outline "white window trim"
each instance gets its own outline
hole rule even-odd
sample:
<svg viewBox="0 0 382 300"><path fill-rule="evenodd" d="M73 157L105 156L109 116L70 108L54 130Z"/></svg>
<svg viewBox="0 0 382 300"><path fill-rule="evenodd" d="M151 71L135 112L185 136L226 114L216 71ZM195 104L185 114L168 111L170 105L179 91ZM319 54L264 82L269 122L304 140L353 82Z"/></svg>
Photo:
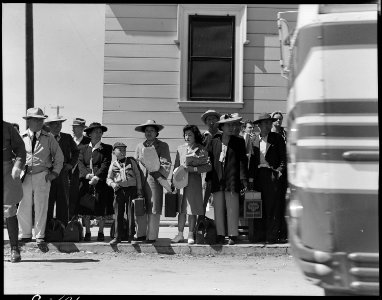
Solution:
<svg viewBox="0 0 382 300"><path fill-rule="evenodd" d="M180 52L180 95L178 103L179 107L200 107L243 108L244 104L243 99L243 71L244 49L244 44L248 43L246 36L247 32L247 5L241 4L178 4L178 11L177 21L178 29L178 36L175 42L179 46ZM187 86L188 64L188 39L189 15L196 15L202 15L235 16L235 51L234 90L234 102L218 101L187 101Z"/></svg>

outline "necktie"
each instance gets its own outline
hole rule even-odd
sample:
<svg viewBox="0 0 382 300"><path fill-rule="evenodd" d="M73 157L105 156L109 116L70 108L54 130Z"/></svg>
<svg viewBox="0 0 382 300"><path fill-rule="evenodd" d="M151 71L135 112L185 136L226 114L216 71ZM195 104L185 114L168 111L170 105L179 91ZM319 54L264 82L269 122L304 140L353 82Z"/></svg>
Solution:
<svg viewBox="0 0 382 300"><path fill-rule="evenodd" d="M34 150L37 139L36 133L34 131L32 141L32 152L33 154Z"/></svg>

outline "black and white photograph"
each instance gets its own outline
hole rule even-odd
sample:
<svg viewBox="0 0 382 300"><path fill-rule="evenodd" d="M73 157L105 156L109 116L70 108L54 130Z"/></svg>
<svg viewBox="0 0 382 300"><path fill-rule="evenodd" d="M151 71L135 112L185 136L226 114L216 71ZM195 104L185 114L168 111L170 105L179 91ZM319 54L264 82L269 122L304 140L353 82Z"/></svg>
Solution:
<svg viewBox="0 0 382 300"><path fill-rule="evenodd" d="M379 145L377 21L381 14L380 0L348 4L220 3L2 3L3 207L3 296L33 299L78 299L96 296L158 296L163 295L230 296L379 296Z"/></svg>

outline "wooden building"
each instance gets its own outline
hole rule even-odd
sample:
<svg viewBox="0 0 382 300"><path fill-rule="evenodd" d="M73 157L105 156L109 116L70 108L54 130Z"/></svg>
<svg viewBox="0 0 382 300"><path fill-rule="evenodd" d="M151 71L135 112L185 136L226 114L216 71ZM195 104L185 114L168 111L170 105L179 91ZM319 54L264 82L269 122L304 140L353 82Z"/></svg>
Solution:
<svg viewBox="0 0 382 300"><path fill-rule="evenodd" d="M175 159L176 147L184 142L182 128L187 124L195 124L203 131L207 128L201 121L201 114L210 108L223 113L237 112L245 119L255 120L260 112L286 111L287 81L280 76L280 50L277 23L277 12L296 10L298 5L262 4L106 4L105 29L103 124L109 128L102 141L111 144L119 140L127 144L128 155L132 155L137 144L144 139L144 135L133 129L150 118L165 126L158 137L169 144L173 162Z"/></svg>

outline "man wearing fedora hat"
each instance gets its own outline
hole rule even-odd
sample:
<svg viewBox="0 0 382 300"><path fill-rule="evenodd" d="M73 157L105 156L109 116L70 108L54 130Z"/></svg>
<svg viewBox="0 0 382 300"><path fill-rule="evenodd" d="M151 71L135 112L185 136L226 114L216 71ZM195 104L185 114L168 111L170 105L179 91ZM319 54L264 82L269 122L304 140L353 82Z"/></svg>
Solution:
<svg viewBox="0 0 382 300"><path fill-rule="evenodd" d="M282 221L280 218L280 210L282 206L279 200L279 194L282 189L281 181L282 176L286 171L286 148L284 140L280 134L270 131L275 120L269 113L261 113L258 117L254 124L258 126L260 133L256 138L253 144L253 153L250 160L249 171L249 186L252 190L254 188L261 192L263 205L263 218L254 220L254 242L260 242L264 241L270 244L281 242L280 232Z"/></svg>
<svg viewBox="0 0 382 300"><path fill-rule="evenodd" d="M50 187L52 181L58 177L63 166L64 156L62 151L58 143L52 134L48 133L42 129L44 120L46 117L40 108L29 108L25 117L22 117L27 120L28 129L22 135L27 154L26 163L27 169L22 186L23 186L23 197L19 205L17 213L19 224L21 241L26 242L31 241L32 235L32 206L34 203L35 221L35 235L37 244L44 244L46 222Z"/></svg>
<svg viewBox="0 0 382 300"><path fill-rule="evenodd" d="M79 193L79 173L78 164L75 164L72 169L72 174L70 179L69 206L69 220L78 215ZM86 120L82 118L78 118L73 119L72 128L73 135L73 139L77 146L79 150L86 145L90 143L90 138L83 134L86 127Z"/></svg>
<svg viewBox="0 0 382 300"><path fill-rule="evenodd" d="M64 156L64 162L63 167L58 177L52 181L49 196L49 203L47 215L47 222L54 217L54 207L56 206L55 212L56 218L62 222L66 226L68 222L69 189L69 183L72 173L72 168L77 164L79 155L79 150L71 135L66 133L61 132L62 128L62 123L67 120L59 116L52 116L45 119L45 123L49 128L51 133L55 138L59 144Z"/></svg>

